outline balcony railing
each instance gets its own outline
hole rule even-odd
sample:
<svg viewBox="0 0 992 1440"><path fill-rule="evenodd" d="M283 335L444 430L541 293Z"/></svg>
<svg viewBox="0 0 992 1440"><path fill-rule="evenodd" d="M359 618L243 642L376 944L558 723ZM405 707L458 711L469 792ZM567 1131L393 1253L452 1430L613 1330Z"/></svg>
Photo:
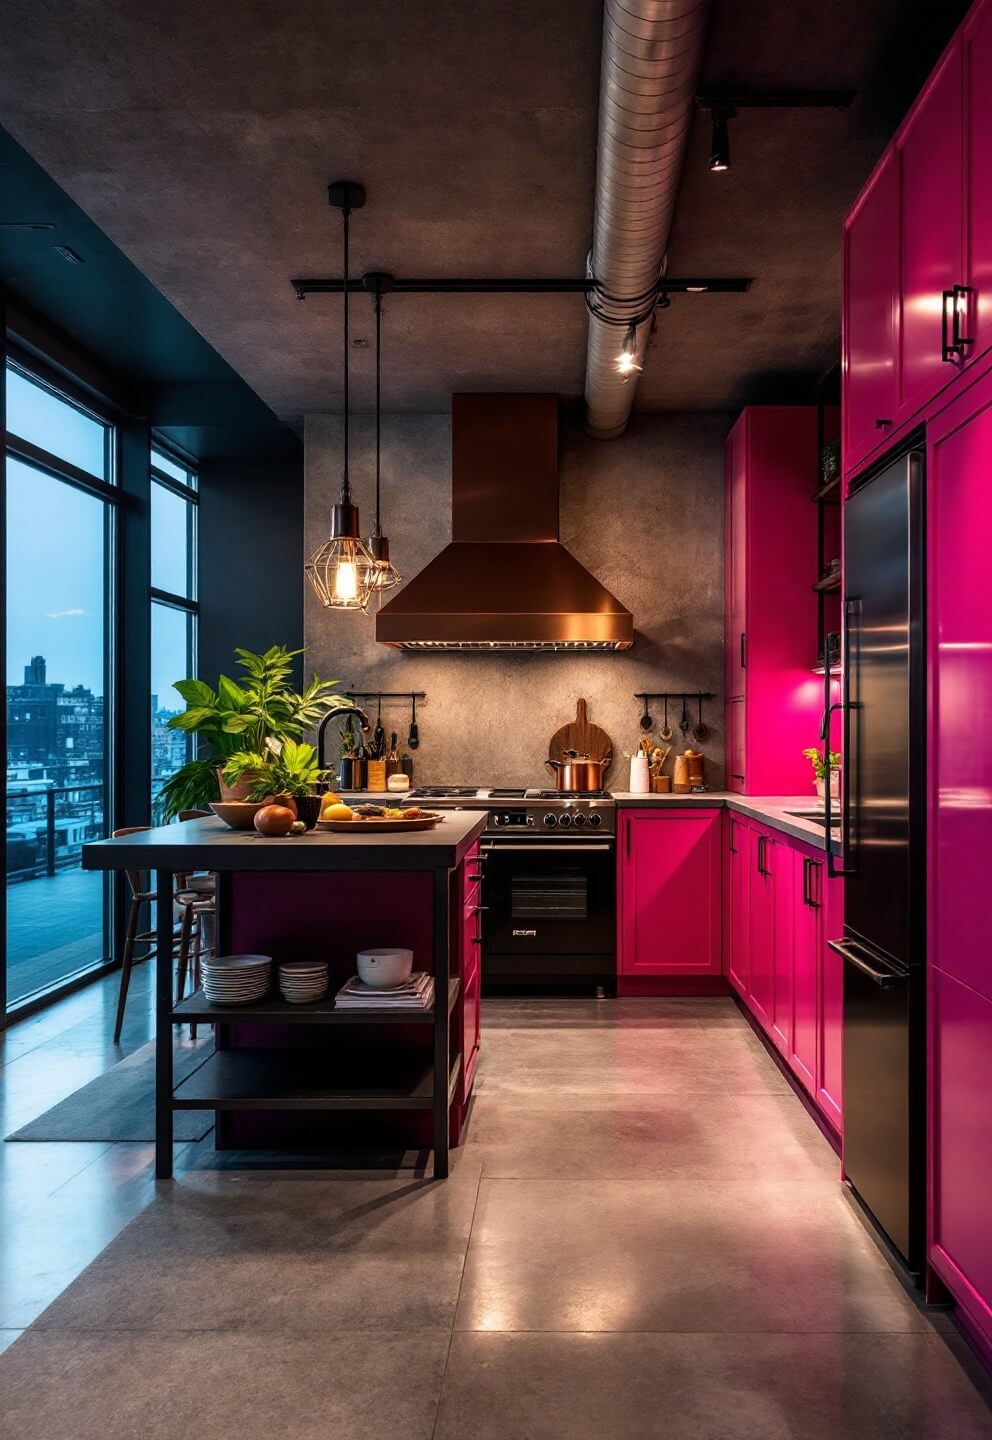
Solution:
<svg viewBox="0 0 992 1440"><path fill-rule="evenodd" d="M83 843L101 838L105 832L102 782L79 782L38 788L11 788L7 789L8 880L30 879L43 875L54 876L59 870L76 866ZM20 846L11 842L17 838L10 833L19 827L36 826L33 841L25 835ZM80 830L79 836L59 843L59 826ZM59 806L58 799L69 796L78 797ZM14 801L36 802L32 805L14 806Z"/></svg>

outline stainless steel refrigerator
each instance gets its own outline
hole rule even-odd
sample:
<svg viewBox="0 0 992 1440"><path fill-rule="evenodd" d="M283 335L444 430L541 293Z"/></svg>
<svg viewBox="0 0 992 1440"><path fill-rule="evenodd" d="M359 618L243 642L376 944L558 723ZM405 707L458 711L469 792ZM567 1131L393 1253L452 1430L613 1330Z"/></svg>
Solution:
<svg viewBox="0 0 992 1440"><path fill-rule="evenodd" d="M926 717L924 451L918 445L888 459L854 488L844 506L844 581L842 657L843 766L839 857L829 855L830 870L845 875L845 934L830 941L844 961L844 1171L852 1187L874 1221L914 1273L922 1269L925 1240L925 959L925 835Z"/></svg>

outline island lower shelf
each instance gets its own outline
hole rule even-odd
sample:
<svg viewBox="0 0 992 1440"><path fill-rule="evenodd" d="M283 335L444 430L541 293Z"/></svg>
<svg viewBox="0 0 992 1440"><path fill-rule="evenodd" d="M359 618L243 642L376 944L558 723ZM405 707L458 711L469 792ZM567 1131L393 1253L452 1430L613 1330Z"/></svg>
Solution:
<svg viewBox="0 0 992 1440"><path fill-rule="evenodd" d="M173 1023L210 1024L240 1024L248 1022L288 1024L355 1025L400 1024L405 1025L432 1025L435 1017L434 1007L423 1010L385 1010L381 1008L345 1009L335 1008L334 997L310 1004L292 1004L278 997L267 998L247 1005L212 1005L200 989L172 1009ZM452 1014L460 992L460 978L449 980L447 1014Z"/></svg>
<svg viewBox="0 0 992 1440"><path fill-rule="evenodd" d="M222 1050L214 1053L173 1091L171 1105L174 1110L345 1110L430 1110L434 1102L432 1061L420 1051L401 1056L369 1055L366 1067L356 1066L354 1054L339 1057L323 1052L311 1055L300 1050ZM449 1069L447 1101L450 1105L462 1073L462 1054L455 1054Z"/></svg>

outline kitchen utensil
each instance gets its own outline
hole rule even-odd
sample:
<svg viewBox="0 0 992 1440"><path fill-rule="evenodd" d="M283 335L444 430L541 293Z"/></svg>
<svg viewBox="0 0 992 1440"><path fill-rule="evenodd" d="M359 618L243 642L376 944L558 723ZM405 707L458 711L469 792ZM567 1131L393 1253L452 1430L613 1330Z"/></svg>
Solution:
<svg viewBox="0 0 992 1440"><path fill-rule="evenodd" d="M653 722L648 705L648 698L646 694L640 696L644 705L644 709L639 721L642 731L650 731Z"/></svg>
<svg viewBox="0 0 992 1440"><path fill-rule="evenodd" d="M664 722L659 731L660 738L666 742L671 740L673 736L673 730L669 722L668 713L668 697L666 693L664 700Z"/></svg>
<svg viewBox="0 0 992 1440"><path fill-rule="evenodd" d="M413 949L382 947L359 952L355 959L359 978L372 989L391 989L404 984L411 976L413 964Z"/></svg>
<svg viewBox="0 0 992 1440"><path fill-rule="evenodd" d="M690 724L688 716L688 697L684 693L682 697L683 701L682 716L679 722L679 727L683 734L687 734L690 728Z"/></svg>
<svg viewBox="0 0 992 1440"><path fill-rule="evenodd" d="M411 695L412 706L411 721L408 737L408 745L411 750L416 750L419 746L419 732L416 717L416 695Z"/></svg>
<svg viewBox="0 0 992 1440"><path fill-rule="evenodd" d="M563 793L578 793L599 790L603 785L604 767L608 764L608 760L595 760L587 754L581 755L573 750L567 750L561 760L546 760L546 767L555 777L556 790Z"/></svg>
<svg viewBox="0 0 992 1440"><path fill-rule="evenodd" d="M706 737L708 730L703 720L702 711L703 700L701 694L697 697L698 705L698 720L692 728L693 739L697 741L701 741Z"/></svg>
<svg viewBox="0 0 992 1440"><path fill-rule="evenodd" d="M629 789L631 793L642 794L649 793L650 787L649 769L647 757L642 751L630 758L630 770Z"/></svg>
<svg viewBox="0 0 992 1440"><path fill-rule="evenodd" d="M671 792L671 777L664 775L653 775L651 778L651 792L657 794L666 794Z"/></svg>
<svg viewBox="0 0 992 1440"><path fill-rule="evenodd" d="M373 734L371 746L371 757L375 759L385 758L385 732L382 725L381 710L382 701L379 696L378 703L377 719Z"/></svg>
<svg viewBox="0 0 992 1440"><path fill-rule="evenodd" d="M580 698L577 702L575 719L554 732L549 743L549 759L552 763L562 761L566 751L572 751L580 755L585 755L594 760L605 762L597 786L603 786L613 758L613 746L609 736L603 729L588 720L586 699Z"/></svg>

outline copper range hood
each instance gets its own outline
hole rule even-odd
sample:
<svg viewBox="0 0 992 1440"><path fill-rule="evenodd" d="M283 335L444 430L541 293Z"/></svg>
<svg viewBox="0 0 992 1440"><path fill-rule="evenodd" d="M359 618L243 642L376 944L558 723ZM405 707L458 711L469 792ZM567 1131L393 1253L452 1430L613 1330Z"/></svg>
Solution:
<svg viewBox="0 0 992 1440"><path fill-rule="evenodd" d="M406 650L623 650L633 644L633 616L559 541L557 399L554 395L453 395L452 400L452 542L390 600L376 615L376 641Z"/></svg>

